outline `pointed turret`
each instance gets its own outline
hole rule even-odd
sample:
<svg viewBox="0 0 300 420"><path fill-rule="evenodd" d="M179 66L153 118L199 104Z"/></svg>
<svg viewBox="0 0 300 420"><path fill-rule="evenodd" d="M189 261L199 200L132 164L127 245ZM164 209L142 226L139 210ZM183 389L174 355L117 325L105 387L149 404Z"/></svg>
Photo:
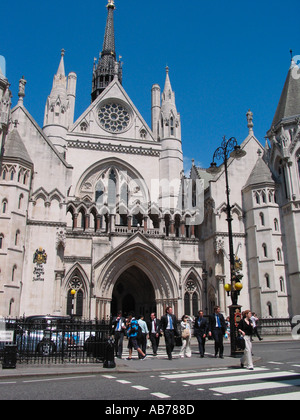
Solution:
<svg viewBox="0 0 300 420"><path fill-rule="evenodd" d="M174 137L181 141L181 131L180 116L177 111L175 100L175 94L172 88L169 75L169 69L170 68L166 67L166 78L165 83L164 90L162 94L161 109L161 118L160 135L160 139Z"/></svg>
<svg viewBox="0 0 300 420"><path fill-rule="evenodd" d="M114 22L114 13L115 7L114 0L109 0L107 7L108 13L105 31L103 46L102 51L100 55L98 63L94 62L94 66L92 88L92 102L99 96L112 81L116 76L121 84L122 82L122 69L120 63L116 59L115 43Z"/></svg>
<svg viewBox="0 0 300 420"><path fill-rule="evenodd" d="M278 106L273 120L272 126L275 126L281 122L282 120L300 115L300 71L299 67L292 58L291 64L285 83Z"/></svg>
<svg viewBox="0 0 300 420"><path fill-rule="evenodd" d="M72 72L66 78L64 60L65 50L61 49L61 58L57 72L54 77L53 82L52 89L46 103L43 129L46 135L50 137L56 138L56 140L53 139L54 144L60 149L65 146L63 140L61 139L72 124L74 119L75 100L76 90L76 82L77 78L76 74ZM63 153L63 149L59 151Z"/></svg>
<svg viewBox="0 0 300 420"><path fill-rule="evenodd" d="M272 126L267 135L270 141L270 149L268 154L270 167L277 176L281 185L279 197L283 203L292 200L299 200L300 197L298 185L299 179L299 160L298 153L300 120L300 70L294 58L292 57L291 63L276 112L273 121Z"/></svg>
<svg viewBox="0 0 300 420"><path fill-rule="evenodd" d="M178 205L178 197L180 186L181 176L183 169L183 157L181 141L181 129L180 116L177 110L175 102L175 94L172 88L169 75L169 69L167 66L166 71L166 77L164 89L162 95L159 126L159 139L161 142L162 146L160 158L160 180L167 180L172 187L168 190L161 192L161 208L176 208Z"/></svg>

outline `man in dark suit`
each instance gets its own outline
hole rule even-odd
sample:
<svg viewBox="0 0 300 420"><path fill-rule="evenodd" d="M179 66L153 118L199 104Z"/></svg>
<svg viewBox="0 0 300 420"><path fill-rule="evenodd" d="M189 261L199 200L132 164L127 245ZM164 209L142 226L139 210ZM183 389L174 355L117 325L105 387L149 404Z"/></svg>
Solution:
<svg viewBox="0 0 300 420"><path fill-rule="evenodd" d="M160 321L156 318L156 314L155 313L151 313L150 317L150 321L148 322L149 338L151 342L154 356L157 356L157 352L159 344L160 338Z"/></svg>
<svg viewBox="0 0 300 420"><path fill-rule="evenodd" d="M206 318L204 318L204 314L202 310L198 312L198 317L196 317L194 325L194 334L198 341L200 357L203 358L205 353L205 345L206 339L208 332L208 322Z"/></svg>
<svg viewBox="0 0 300 420"><path fill-rule="evenodd" d="M210 315L209 320L209 336L214 338L215 344L215 357L217 357L219 352L219 357L223 359L224 357L223 355L224 351L223 338L225 334L226 330L226 325L224 317L220 312L220 308L221 307L217 306L214 309L214 314Z"/></svg>
<svg viewBox="0 0 300 420"><path fill-rule="evenodd" d="M112 321L111 328L111 335L114 335L116 356L117 357L121 359L122 357L123 345L123 341L126 329L125 323L125 319L126 318L122 317L122 313L123 312L119 311L117 317L114 317Z"/></svg>
<svg viewBox="0 0 300 420"><path fill-rule="evenodd" d="M165 337L166 349L168 355L168 359L172 361L172 353L174 349L175 345L175 336L178 336L177 324L177 320L175 315L173 315L173 311L171 307L169 305L166 309L166 313L161 319L161 323L160 327L163 332Z"/></svg>

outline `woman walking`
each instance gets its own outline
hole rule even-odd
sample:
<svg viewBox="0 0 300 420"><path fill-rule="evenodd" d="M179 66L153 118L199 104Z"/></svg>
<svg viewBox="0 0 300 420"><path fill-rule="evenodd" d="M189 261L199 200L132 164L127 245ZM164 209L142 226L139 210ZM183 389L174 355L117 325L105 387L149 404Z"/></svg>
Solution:
<svg viewBox="0 0 300 420"><path fill-rule="evenodd" d="M183 342L179 356L184 359L185 355L189 358L192 356L191 347L190 348L191 340L191 328L189 316L185 315L182 318L181 326L182 338L182 342Z"/></svg>
<svg viewBox="0 0 300 420"><path fill-rule="evenodd" d="M244 313L244 318L240 321L239 326L239 331L242 335L244 337L245 343L245 349L244 354L241 360L241 368L244 368L245 366L250 370L254 370L253 362L252 357L252 345L251 338L253 334L253 327L251 319L252 315L251 311L247 309Z"/></svg>

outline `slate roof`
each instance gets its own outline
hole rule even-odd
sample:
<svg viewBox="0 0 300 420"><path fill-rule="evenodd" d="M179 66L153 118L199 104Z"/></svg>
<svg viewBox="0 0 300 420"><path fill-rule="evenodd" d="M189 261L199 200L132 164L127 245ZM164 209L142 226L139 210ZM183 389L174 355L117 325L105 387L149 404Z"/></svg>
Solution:
<svg viewBox="0 0 300 420"><path fill-rule="evenodd" d="M33 163L23 142L17 129L15 127L8 135L5 142L4 149L4 157L9 158L21 160L28 163L32 165Z"/></svg>
<svg viewBox="0 0 300 420"><path fill-rule="evenodd" d="M247 181L246 186L252 186L257 184L268 183L274 183L274 178L273 180L272 174L269 168L262 158L259 158L256 163Z"/></svg>
<svg viewBox="0 0 300 420"><path fill-rule="evenodd" d="M272 126L276 125L282 120L286 118L295 116L300 115L300 71L298 67L293 60L285 82L285 83L278 106L273 120Z"/></svg>

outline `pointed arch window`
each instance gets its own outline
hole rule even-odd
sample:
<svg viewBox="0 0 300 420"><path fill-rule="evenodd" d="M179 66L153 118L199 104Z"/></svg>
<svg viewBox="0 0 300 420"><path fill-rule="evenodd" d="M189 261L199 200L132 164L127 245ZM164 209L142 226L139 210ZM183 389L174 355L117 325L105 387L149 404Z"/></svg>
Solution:
<svg viewBox="0 0 300 420"><path fill-rule="evenodd" d="M15 236L15 246L18 246L19 244L20 230L17 230Z"/></svg>
<svg viewBox="0 0 300 420"><path fill-rule="evenodd" d="M18 202L18 209L21 209L22 205L22 203L24 196L23 194L20 194Z"/></svg>
<svg viewBox="0 0 300 420"><path fill-rule="evenodd" d="M269 302L267 303L268 315L271 317L273 317L273 311L271 302Z"/></svg>
<svg viewBox="0 0 300 420"><path fill-rule="evenodd" d="M67 296L67 315L72 316L82 317L83 315L83 308L84 298L83 283L79 275L75 274L70 281ZM71 292L73 290L77 291L76 292L73 296Z"/></svg>
<svg viewBox="0 0 300 420"><path fill-rule="evenodd" d="M17 267L15 264L12 269L12 274L11 281L14 282L16 273Z"/></svg>
<svg viewBox="0 0 300 420"><path fill-rule="evenodd" d="M3 200L2 205L2 212L4 215L7 211L7 200L5 200L7 199Z"/></svg>
<svg viewBox="0 0 300 420"><path fill-rule="evenodd" d="M260 220L261 226L265 226L265 218L263 213L261 211L260 216Z"/></svg>
<svg viewBox="0 0 300 420"><path fill-rule="evenodd" d="M282 261L282 252L280 248L277 248L277 261L280 262Z"/></svg>
<svg viewBox="0 0 300 420"><path fill-rule="evenodd" d="M280 280L280 290L281 292L285 292L285 282L283 277L280 277L279 282Z"/></svg>
<svg viewBox="0 0 300 420"><path fill-rule="evenodd" d="M174 120L173 115L170 119L170 135L173 136L174 136L175 132L174 125Z"/></svg>
<svg viewBox="0 0 300 420"><path fill-rule="evenodd" d="M263 253L263 255L266 259L268 257L268 253L267 246L265 243L262 245Z"/></svg>
<svg viewBox="0 0 300 420"><path fill-rule="evenodd" d="M95 195L95 200L98 206L102 207L104 203L104 185L102 181L103 180L99 180L97 184L96 185L96 192L95 190L96 197Z"/></svg>
<svg viewBox="0 0 300 420"><path fill-rule="evenodd" d="M116 174L113 168L110 172L109 176L108 185L108 206L114 208L116 205L116 185L117 183Z"/></svg>
<svg viewBox="0 0 300 420"><path fill-rule="evenodd" d="M270 278L269 274L266 273L265 276L266 286L269 290L271 286L270 285Z"/></svg>

